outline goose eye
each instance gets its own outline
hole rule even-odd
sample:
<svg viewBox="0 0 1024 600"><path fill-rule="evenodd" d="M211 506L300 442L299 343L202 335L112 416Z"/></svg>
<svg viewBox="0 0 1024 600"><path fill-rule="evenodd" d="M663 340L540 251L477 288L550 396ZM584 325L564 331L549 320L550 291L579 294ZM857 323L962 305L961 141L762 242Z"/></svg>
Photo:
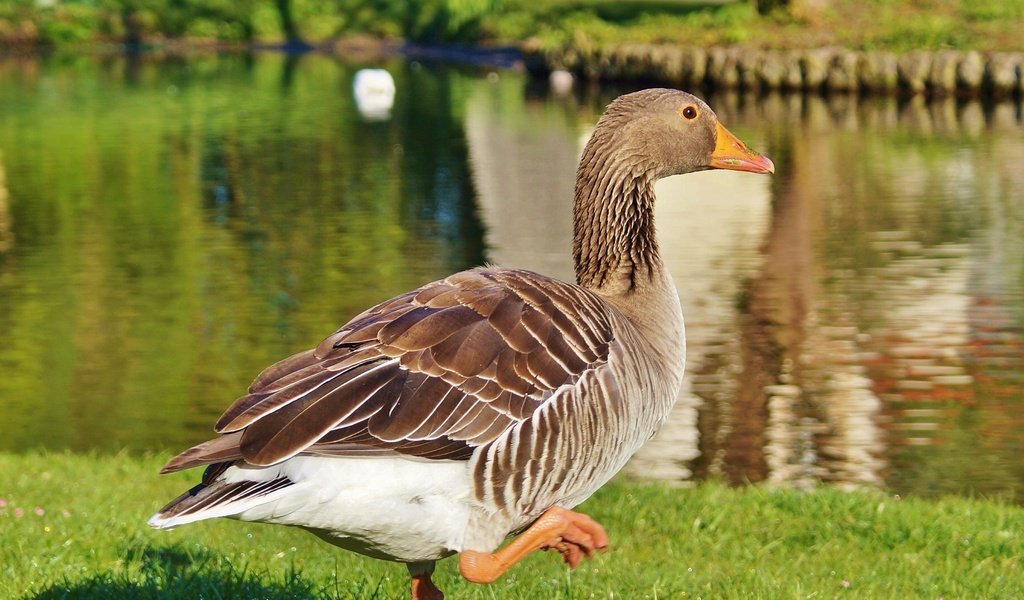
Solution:
<svg viewBox="0 0 1024 600"><path fill-rule="evenodd" d="M696 109L692 106L688 106L683 109L682 114L685 118L691 120L696 118L698 114Z"/></svg>

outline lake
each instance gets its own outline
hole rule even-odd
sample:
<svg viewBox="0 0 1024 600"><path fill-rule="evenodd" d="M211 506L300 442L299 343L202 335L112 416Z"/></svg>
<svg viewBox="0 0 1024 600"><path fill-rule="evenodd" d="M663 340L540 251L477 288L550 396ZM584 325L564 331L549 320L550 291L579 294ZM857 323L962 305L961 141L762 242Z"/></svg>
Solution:
<svg viewBox="0 0 1024 600"><path fill-rule="evenodd" d="M519 72L392 60L376 65L392 72L398 91L390 112L359 112L351 82L362 65L322 56L228 55L0 59L0 446L1 451L173 452L210 437L214 420L265 365L316 343L363 308L415 286L487 261L572 278L570 200L577 156L606 103L627 88L591 87L561 96ZM824 484L926 496L951 493L996 495L1024 502L1024 129L1020 102L722 94L705 95L726 126L778 165L775 177L714 171L659 182L658 236L682 297L688 332L688 374L676 410L662 432L628 466L630 474L684 483L709 478L809 488Z"/></svg>

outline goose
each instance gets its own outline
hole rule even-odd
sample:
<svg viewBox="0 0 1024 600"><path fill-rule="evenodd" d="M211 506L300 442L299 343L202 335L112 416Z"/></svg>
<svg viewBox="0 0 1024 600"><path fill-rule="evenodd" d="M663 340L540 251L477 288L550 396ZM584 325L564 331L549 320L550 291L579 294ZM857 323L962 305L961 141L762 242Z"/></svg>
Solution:
<svg viewBox="0 0 1024 600"><path fill-rule="evenodd" d="M440 600L444 596L431 580L436 561L459 552L459 573L473 583L491 583L530 552L554 548L571 568L610 544L602 525L573 509L608 481L657 430L674 404L683 376L685 346L683 320L677 291L659 255L653 222L654 182L660 178L712 168L773 174L773 161L749 149L722 125L704 101L679 90L649 89L618 97L606 108L582 154L575 187L573 251L576 285L524 270L488 266L460 272L395 297L362 312L317 345L266 368L215 424L219 436L178 454L163 467L162 473L206 466L200 483L163 507L148 522L160 530L215 517L298 526L341 548L408 565L413 600Z"/></svg>

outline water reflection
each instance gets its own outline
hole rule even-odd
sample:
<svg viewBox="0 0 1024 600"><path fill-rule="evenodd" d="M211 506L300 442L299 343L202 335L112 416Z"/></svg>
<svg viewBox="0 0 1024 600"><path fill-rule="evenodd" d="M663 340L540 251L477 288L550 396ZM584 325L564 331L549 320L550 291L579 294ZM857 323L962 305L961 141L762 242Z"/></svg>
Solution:
<svg viewBox="0 0 1024 600"><path fill-rule="evenodd" d="M764 262L758 276L750 282L741 321L751 324L744 346L757 357L743 362L761 373L760 394L768 404L735 402L722 409L729 415L746 414L745 443L727 439L722 462L708 467L734 480L810 483L820 479L931 492L1019 490L1022 407L1010 409L969 371L978 342L972 334L980 290L974 272L994 273L985 300L1016 313L1016 319L981 318L987 327L995 327L1017 344L1001 349L1003 365L1021 370L1020 288L1023 262L986 256L984 240L995 234L1012 257L1020 252L1020 239L1003 238L1000 229L1021 227L1020 203L1011 194L1022 178L1009 162L994 157L1023 150L1012 103L984 110L979 103L857 103L846 97L829 103L817 98L778 99L747 108L726 98L724 105L741 119L767 119L788 156L780 166L771 224L762 249ZM977 425L1006 416L1016 429L994 434ZM1003 219L989 219L992 204L1012 209ZM1003 389L1019 399L1020 384ZM763 457L759 456L761 434L768 439ZM736 448L753 448L749 455L737 454ZM715 455L711 445L701 455Z"/></svg>
<svg viewBox="0 0 1024 600"><path fill-rule="evenodd" d="M9 193L6 186L6 173L4 167L2 150L0 150L0 256L7 252L12 248L14 243L13 234L13 226L11 219L9 201Z"/></svg>
<svg viewBox="0 0 1024 600"><path fill-rule="evenodd" d="M506 77L475 86L466 104L466 136L480 215L485 227L489 260L499 265L518 266L570 281L575 277L571 263L572 201L575 173L580 150L579 127L575 121L576 107L571 103L558 103L524 98L521 78Z"/></svg>
<svg viewBox="0 0 1024 600"><path fill-rule="evenodd" d="M121 60L88 58L0 63L0 352L1 448L136 449L178 447L206 437L210 422L265 364L315 342L363 306L483 260L570 278L571 191L578 152L605 104L622 89L579 89L557 97L509 72L490 78L458 70L387 63L398 89L389 121L365 122L350 92L357 67L316 55ZM709 97L724 123L778 164L775 178L721 172L674 178L658 183L658 236L683 298L689 341L688 373L678 408L663 431L630 465L632 473L684 482L709 477L792 486L886 486L902 493L978 492L1022 495L1024 480L1024 205L1024 140L1019 104L771 95L761 98L731 94Z"/></svg>
<svg viewBox="0 0 1024 600"><path fill-rule="evenodd" d="M810 487L824 481L844 486L893 486L900 490L933 493L960 491L1015 493L1023 480L1019 455L1024 408L1020 407L1022 354L1022 205L1011 193L1022 177L1013 166L1024 151L1015 105L884 100L869 103L853 97L829 98L774 95L757 101L736 94L711 98L722 119L775 158L780 170L774 181L731 173L710 173L669 179L659 184L658 223L663 252L682 292L689 341L688 374L678 408L663 431L630 463L632 473L682 481L715 475L731 481ZM467 133L492 260L565 276L572 270L566 253L571 227L569 214L555 208L572 184L565 167L598 116L596 110L615 93L528 103L499 85L480 86L467 108ZM538 218L553 235L539 233ZM970 467L983 455L986 468ZM999 392L985 382L999 380Z"/></svg>
<svg viewBox="0 0 1024 600"><path fill-rule="evenodd" d="M0 147L19 149L4 156L16 246L0 267L0 349L3 447L18 450L35 447L103 449L181 446L207 436L213 418L266 363L312 344L356 312L399 291L482 261L482 242L475 218L460 124L451 110L458 85L455 74L400 70L405 89L416 89L417 102L399 98L390 123L362 123L350 94L353 68L322 58L290 66L281 56L269 56L253 61L239 57L208 57L185 61L144 61L127 77L116 59L11 72L0 88ZM293 69L287 88L280 87L282 71Z"/></svg>

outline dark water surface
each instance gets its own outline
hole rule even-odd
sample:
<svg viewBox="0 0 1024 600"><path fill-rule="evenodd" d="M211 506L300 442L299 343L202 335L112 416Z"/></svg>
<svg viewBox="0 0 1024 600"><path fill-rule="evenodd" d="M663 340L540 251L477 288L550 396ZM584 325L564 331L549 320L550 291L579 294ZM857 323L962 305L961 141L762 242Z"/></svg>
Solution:
<svg viewBox="0 0 1024 600"><path fill-rule="evenodd" d="M126 61L117 57L0 62L0 450L175 450L209 437L212 422L266 364L316 343L360 309L427 281L487 261L569 277L570 199L576 157L605 103L621 90L603 89L558 98L514 72L486 73L396 61L383 65L394 75L398 92L389 118L361 116L352 96L352 78L360 66L318 56L292 58L272 54ZM1024 130L1019 103L937 102L716 95L709 100L730 129L777 162L776 177L709 172L659 183L659 239L682 295L689 336L688 379L670 423L629 467L634 474L677 480L712 477L806 487L822 482L916 494L979 493L1024 497Z"/></svg>

